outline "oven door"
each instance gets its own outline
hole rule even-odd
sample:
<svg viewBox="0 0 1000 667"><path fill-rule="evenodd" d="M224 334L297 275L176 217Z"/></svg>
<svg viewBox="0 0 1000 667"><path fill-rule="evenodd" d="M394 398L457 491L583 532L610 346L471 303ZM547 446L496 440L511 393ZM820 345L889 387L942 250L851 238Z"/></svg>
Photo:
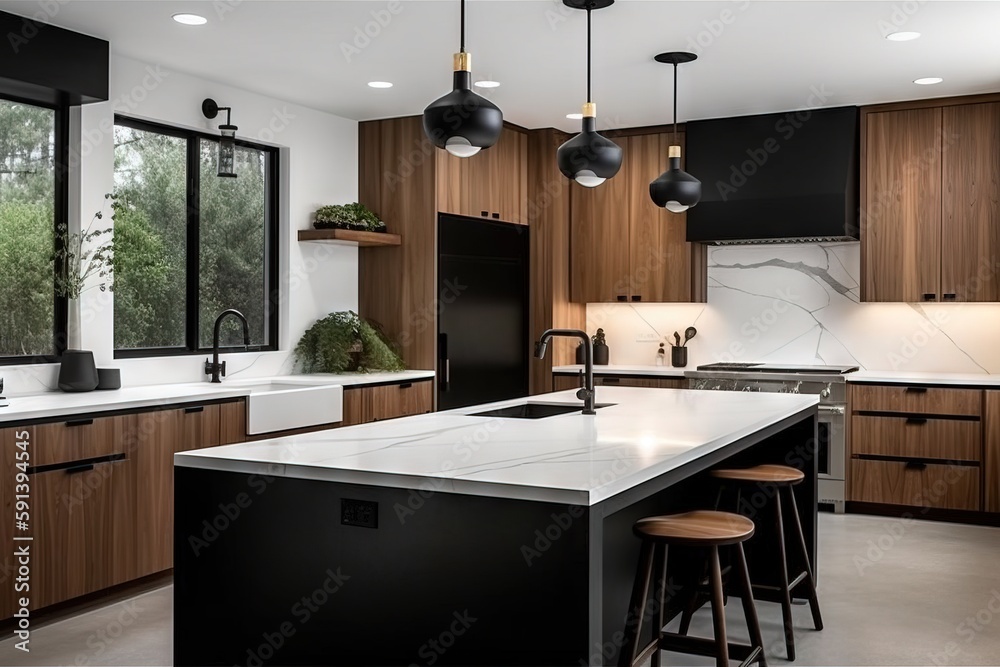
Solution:
<svg viewBox="0 0 1000 667"><path fill-rule="evenodd" d="M819 473L819 478L839 480L845 480L846 456L846 408L841 405L819 405L818 410L818 442L817 453Z"/></svg>

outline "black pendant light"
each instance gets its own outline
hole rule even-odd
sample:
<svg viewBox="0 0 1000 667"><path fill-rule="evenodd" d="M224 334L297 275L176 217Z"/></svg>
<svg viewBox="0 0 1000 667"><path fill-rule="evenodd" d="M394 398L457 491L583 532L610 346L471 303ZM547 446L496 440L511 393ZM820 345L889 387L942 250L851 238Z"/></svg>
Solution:
<svg viewBox="0 0 1000 667"><path fill-rule="evenodd" d="M471 55L465 51L465 0L461 0L461 45L459 53L454 54L454 68L453 91L431 103L423 112L423 127L428 138L437 146L460 158L472 157L482 149L491 147L497 142L503 127L502 111L490 101L472 91Z"/></svg>
<svg viewBox="0 0 1000 667"><path fill-rule="evenodd" d="M650 197L655 204L674 213L681 213L694 206L701 200L701 182L680 168L681 149L677 142L677 65L695 60L697 55L686 52L667 52L655 56L656 62L674 65L673 93L673 143L668 150L669 168L649 185Z"/></svg>
<svg viewBox="0 0 1000 667"><path fill-rule="evenodd" d="M587 11L587 100L582 109L582 131L577 135L560 146L557 152L557 164L562 174L586 187L595 187L617 174L622 164L622 149L616 144L596 132L596 107L591 98L591 14L593 10L607 7L613 4L614 0L562 0L566 6Z"/></svg>
<svg viewBox="0 0 1000 667"><path fill-rule="evenodd" d="M218 154L218 169L217 173L219 177L236 178L235 167L235 135L238 127L231 124L231 107L220 107L212 98L208 98L203 101L202 110L206 118L213 119L217 117L220 111L227 111L226 123L219 126L220 135Z"/></svg>

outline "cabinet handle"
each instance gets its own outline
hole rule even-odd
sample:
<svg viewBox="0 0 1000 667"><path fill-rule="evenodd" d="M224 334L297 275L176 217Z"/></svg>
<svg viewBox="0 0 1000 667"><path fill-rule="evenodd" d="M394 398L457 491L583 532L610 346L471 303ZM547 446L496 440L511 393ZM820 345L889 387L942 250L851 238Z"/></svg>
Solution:
<svg viewBox="0 0 1000 667"><path fill-rule="evenodd" d="M627 295L618 295L617 297L617 301L622 302L626 302L628 299Z"/></svg>
<svg viewBox="0 0 1000 667"><path fill-rule="evenodd" d="M500 219L500 214L498 213L492 213L492 218L495 219Z"/></svg>
<svg viewBox="0 0 1000 667"><path fill-rule="evenodd" d="M412 387L412 383L401 383L399 386L400 389L408 389Z"/></svg>
<svg viewBox="0 0 1000 667"><path fill-rule="evenodd" d="M936 299L936 294L930 293L924 293L921 298L925 301L935 301Z"/></svg>
<svg viewBox="0 0 1000 667"><path fill-rule="evenodd" d="M94 464L91 463L68 468L66 470L66 474L74 474L86 472L94 470Z"/></svg>
<svg viewBox="0 0 1000 667"><path fill-rule="evenodd" d="M906 419L906 424L918 425L922 425L926 424L928 420L925 418L921 418L911 417Z"/></svg>
<svg viewBox="0 0 1000 667"><path fill-rule="evenodd" d="M957 298L957 294L955 293L947 293L943 294L943 299L946 300L956 300Z"/></svg>
<svg viewBox="0 0 1000 667"><path fill-rule="evenodd" d="M630 299L634 302L640 302L642 298L641 295L633 295Z"/></svg>
<svg viewBox="0 0 1000 667"><path fill-rule="evenodd" d="M199 413L204 411L204 406L197 406L193 407L188 407L184 409L184 413L187 414Z"/></svg>
<svg viewBox="0 0 1000 667"><path fill-rule="evenodd" d="M906 387L904 391L907 393L926 393L928 388L924 387Z"/></svg>
<svg viewBox="0 0 1000 667"><path fill-rule="evenodd" d="M93 419L83 419L79 420L68 421L64 424L68 427L73 427L89 425L93 425Z"/></svg>
<svg viewBox="0 0 1000 667"><path fill-rule="evenodd" d="M908 470L922 471L927 469L927 464L923 462L917 461L907 461L905 468Z"/></svg>
<svg viewBox="0 0 1000 667"><path fill-rule="evenodd" d="M481 216L484 217L489 217L489 212L487 211L481 211Z"/></svg>

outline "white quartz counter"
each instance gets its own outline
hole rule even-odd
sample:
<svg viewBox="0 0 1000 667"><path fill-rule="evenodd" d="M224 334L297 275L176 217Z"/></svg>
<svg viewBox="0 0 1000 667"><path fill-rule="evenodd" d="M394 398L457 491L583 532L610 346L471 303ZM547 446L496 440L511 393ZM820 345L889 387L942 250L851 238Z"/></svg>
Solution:
<svg viewBox="0 0 1000 667"><path fill-rule="evenodd" d="M564 503L593 505L797 414L814 412L818 397L763 393L719 392L598 386L597 401L615 405L598 409L595 417L574 413L534 420L469 416L476 411L524 403L523 399L283 438L204 449L175 455L175 465L245 473L414 489L425 492L448 492ZM581 405L571 390L533 397L530 402Z"/></svg>
<svg viewBox="0 0 1000 667"><path fill-rule="evenodd" d="M675 368L670 366L636 365L607 365L594 365L594 375L649 376L667 378L683 378L687 368ZM584 369L584 365L553 366L553 373L564 374L580 374Z"/></svg>
<svg viewBox="0 0 1000 667"><path fill-rule="evenodd" d="M248 396L253 379L241 378L237 383L224 380L220 385L207 382L127 387L115 390L75 393L53 392L9 397L9 406L0 408L0 423L5 423L129 409L153 407L190 402L196 402ZM434 377L434 371L405 371L392 373L295 375L258 379L261 384L276 380L292 383L352 386L412 381Z"/></svg>
<svg viewBox="0 0 1000 667"><path fill-rule="evenodd" d="M987 387L1000 387L1000 374L950 373L903 371L883 371L863 370L848 374L846 379L851 383L903 383L954 386Z"/></svg>

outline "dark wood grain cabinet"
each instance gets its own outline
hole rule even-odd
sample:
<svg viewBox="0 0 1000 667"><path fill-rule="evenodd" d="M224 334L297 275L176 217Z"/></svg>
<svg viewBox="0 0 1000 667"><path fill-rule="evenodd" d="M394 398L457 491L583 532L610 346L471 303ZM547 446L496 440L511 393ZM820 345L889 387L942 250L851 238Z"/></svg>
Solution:
<svg viewBox="0 0 1000 667"><path fill-rule="evenodd" d="M586 188L573 183L571 187L571 299L578 303L613 302L682 302L705 301L704 280L699 277L705 270L704 245L686 243L686 214L673 214L653 204L648 193L648 184L662 173L666 166L671 136L665 132L618 137L614 139L623 149L623 166L615 177L594 188Z"/></svg>
<svg viewBox="0 0 1000 667"><path fill-rule="evenodd" d="M1000 101L991 101L947 100L915 103L911 109L902 104L863 108L862 217L862 297L864 301L921 302L1000 301L1000 273L995 259L1000 251L1000 153L994 148L1000 140Z"/></svg>
<svg viewBox="0 0 1000 667"><path fill-rule="evenodd" d="M609 386L682 389L686 387L686 380L682 378L672 378L649 376L611 375L601 374L595 376L595 386ZM553 378L553 391L559 391L580 388L583 383L583 376L578 374L554 373Z"/></svg>

